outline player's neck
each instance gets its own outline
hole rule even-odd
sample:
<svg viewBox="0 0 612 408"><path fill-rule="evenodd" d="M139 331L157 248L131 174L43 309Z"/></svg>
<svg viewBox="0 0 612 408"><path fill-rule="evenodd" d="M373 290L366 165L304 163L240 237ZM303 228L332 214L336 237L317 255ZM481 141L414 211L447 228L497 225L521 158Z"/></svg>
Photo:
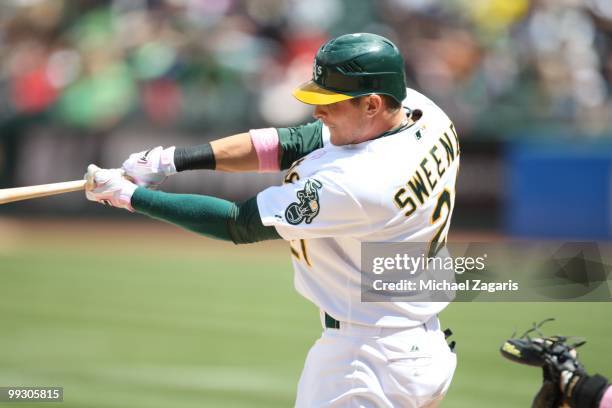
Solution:
<svg viewBox="0 0 612 408"><path fill-rule="evenodd" d="M400 128L405 126L410 120L404 108L400 107L389 119L390 127L384 132L392 131Z"/></svg>
<svg viewBox="0 0 612 408"><path fill-rule="evenodd" d="M356 143L359 143L378 138L382 135L391 133L403 127L408 124L409 119L404 109L400 108L399 110L391 113L389 112L384 112L380 117L376 119L366 137Z"/></svg>

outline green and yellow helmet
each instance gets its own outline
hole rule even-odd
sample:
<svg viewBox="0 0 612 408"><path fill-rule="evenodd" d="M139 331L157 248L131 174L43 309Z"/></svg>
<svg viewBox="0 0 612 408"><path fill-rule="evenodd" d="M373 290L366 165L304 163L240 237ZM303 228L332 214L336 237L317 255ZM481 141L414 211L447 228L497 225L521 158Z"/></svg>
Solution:
<svg viewBox="0 0 612 408"><path fill-rule="evenodd" d="M398 49L390 40L378 35L367 33L354 33L340 36L329 41L320 47L315 57L312 80L305 83L293 91L293 95L303 103L315 105L325 105L369 94L377 94L388 95L401 103L406 96L406 83L403 59Z"/></svg>

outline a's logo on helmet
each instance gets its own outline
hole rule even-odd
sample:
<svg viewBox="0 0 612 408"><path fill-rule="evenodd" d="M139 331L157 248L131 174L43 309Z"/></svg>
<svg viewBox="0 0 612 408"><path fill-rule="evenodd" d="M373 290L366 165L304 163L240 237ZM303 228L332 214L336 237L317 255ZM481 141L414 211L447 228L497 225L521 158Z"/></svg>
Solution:
<svg viewBox="0 0 612 408"><path fill-rule="evenodd" d="M315 81L319 81L318 80L322 74L322 68L320 65L319 66L315 60L313 67L313 78Z"/></svg>

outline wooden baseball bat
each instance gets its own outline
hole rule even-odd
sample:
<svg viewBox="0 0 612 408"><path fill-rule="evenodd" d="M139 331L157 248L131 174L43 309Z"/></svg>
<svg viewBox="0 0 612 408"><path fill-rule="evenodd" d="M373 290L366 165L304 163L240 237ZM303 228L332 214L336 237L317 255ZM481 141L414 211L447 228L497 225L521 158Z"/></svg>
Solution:
<svg viewBox="0 0 612 408"><path fill-rule="evenodd" d="M0 204L48 196L84 190L86 182L85 180L76 180L72 181L62 182L24 187L0 189Z"/></svg>

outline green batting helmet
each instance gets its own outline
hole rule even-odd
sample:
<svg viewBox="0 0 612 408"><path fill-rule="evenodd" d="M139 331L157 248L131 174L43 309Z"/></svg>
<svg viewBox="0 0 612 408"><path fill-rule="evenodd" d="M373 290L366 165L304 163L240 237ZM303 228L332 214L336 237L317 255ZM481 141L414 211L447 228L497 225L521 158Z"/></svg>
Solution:
<svg viewBox="0 0 612 408"><path fill-rule="evenodd" d="M325 105L369 94L381 94L390 96L401 103L406 96L406 84L403 59L398 49L390 40L378 35L367 33L346 34L331 40L320 47L315 57L312 80L303 84L293 91L293 95L302 102L314 105Z"/></svg>

